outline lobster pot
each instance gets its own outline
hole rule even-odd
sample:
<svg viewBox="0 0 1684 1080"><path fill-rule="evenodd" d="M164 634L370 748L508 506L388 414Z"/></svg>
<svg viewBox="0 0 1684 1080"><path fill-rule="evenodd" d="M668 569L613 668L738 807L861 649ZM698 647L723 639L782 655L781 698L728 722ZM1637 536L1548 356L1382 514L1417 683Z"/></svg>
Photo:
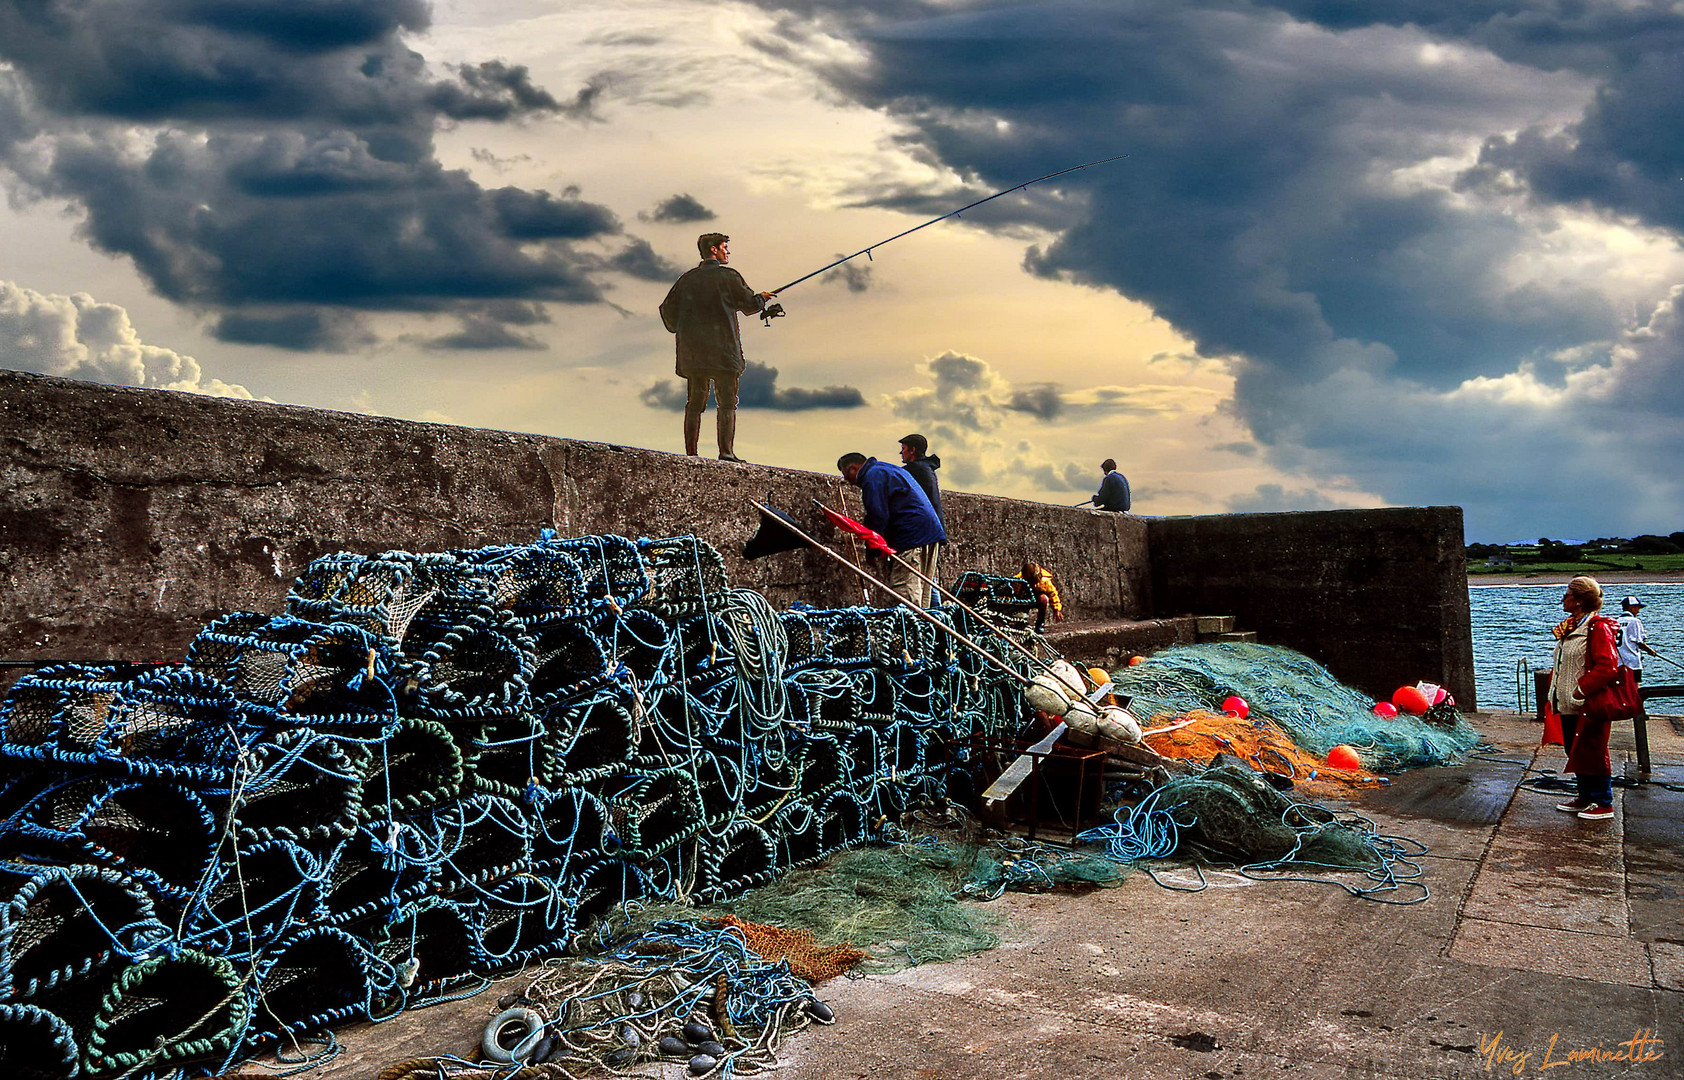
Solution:
<svg viewBox="0 0 1684 1080"><path fill-rule="evenodd" d="M237 857L221 864L188 911L184 926L184 940L207 952L238 957L250 957L299 926L315 922L322 916L320 882L323 875L320 858L289 840L272 839L241 847Z"/></svg>
<svg viewBox="0 0 1684 1080"><path fill-rule="evenodd" d="M843 753L848 764L850 776L856 786L869 783L878 775L887 771L889 767L888 740L884 737L887 730L869 726L862 726L841 736L840 741Z"/></svg>
<svg viewBox="0 0 1684 1080"><path fill-rule="evenodd" d="M555 787L581 784L625 770L637 763L638 727L625 703L619 696L604 694L583 703L550 711L542 719L553 749L550 772L544 776L545 782Z"/></svg>
<svg viewBox="0 0 1684 1080"><path fill-rule="evenodd" d="M465 772L462 752L447 727L435 721L413 718L401 719L391 735L373 748L360 795L359 819L364 822L387 820L402 814L415 814L456 801L462 794Z"/></svg>
<svg viewBox="0 0 1684 1080"><path fill-rule="evenodd" d="M348 623L385 639L397 653L410 658L418 657L474 614L493 611L492 597L482 574L452 555L391 551L372 556L340 552L315 559L294 584L287 600L287 614L306 621L323 624Z"/></svg>
<svg viewBox="0 0 1684 1080"><path fill-rule="evenodd" d="M344 927L380 915L389 915L406 902L418 899L431 890L433 873L425 863L406 857L398 837L393 834L394 845L387 845L381 837L389 835L385 826L365 826L331 853L319 887L321 911L327 924Z"/></svg>
<svg viewBox="0 0 1684 1080"><path fill-rule="evenodd" d="M787 641L786 667L790 670L796 670L810 666L822 664L825 660L823 634L807 611L787 610L776 615L783 628Z"/></svg>
<svg viewBox="0 0 1684 1080"><path fill-rule="evenodd" d="M710 601L716 601L729 587L724 562L717 550L705 541L693 535L636 541L637 551L650 581L649 592L640 604L670 618L707 611Z"/></svg>
<svg viewBox="0 0 1684 1080"><path fill-rule="evenodd" d="M603 858L610 811L599 797L579 787L565 787L543 794L535 815L532 854L534 868L562 875L571 874L584 862Z"/></svg>
<svg viewBox="0 0 1684 1080"><path fill-rule="evenodd" d="M776 875L778 863L778 845L766 830L748 819L729 823L718 835L709 834L701 837L697 856L698 864L695 898L698 903L716 903L733 898L752 888L770 882Z"/></svg>
<svg viewBox="0 0 1684 1080"><path fill-rule="evenodd" d="M489 886L476 913L475 931L476 946L472 964L476 973L490 974L562 952L573 932L577 901L561 882L531 874L518 874Z"/></svg>
<svg viewBox="0 0 1684 1080"><path fill-rule="evenodd" d="M869 629L865 620L865 613L868 609L851 608L831 611L809 613L816 627L823 635L823 655L830 665L845 668L863 666L871 661L871 645Z"/></svg>
<svg viewBox="0 0 1684 1080"><path fill-rule="evenodd" d="M672 641L664 658L664 665L660 675L669 683L684 687L695 693L706 687L715 685L736 673L736 658L729 646L729 639L714 615L696 614L677 619L672 626Z"/></svg>
<svg viewBox="0 0 1684 1080"><path fill-rule="evenodd" d="M899 721L884 730L883 737L888 757L887 764L890 774L903 776L918 775L940 760L941 731L936 727Z"/></svg>
<svg viewBox="0 0 1684 1080"><path fill-rule="evenodd" d="M710 752L695 755L689 763L697 783L698 795L704 827L713 832L741 815L744 784L742 763L747 757L747 748L714 742Z"/></svg>
<svg viewBox="0 0 1684 1080"><path fill-rule="evenodd" d="M605 841L605 849L611 856L637 861L655 857L696 834L702 828L702 812L697 784L691 776L676 767L623 774L603 779L590 786L601 796L609 811L609 836Z"/></svg>
<svg viewBox="0 0 1684 1080"><path fill-rule="evenodd" d="M950 712L951 704L945 691L947 679L944 671L921 670L890 676L894 694L894 719L925 718L944 719Z"/></svg>
<svg viewBox="0 0 1684 1080"><path fill-rule="evenodd" d="M546 737L544 724L530 712L518 716L476 724L455 724L451 727L461 749L467 790L518 800L524 799L530 782L547 783L555 772L555 748Z"/></svg>
<svg viewBox="0 0 1684 1080"><path fill-rule="evenodd" d="M860 702L852 677L849 673L826 668L813 668L798 672L786 681L792 714L797 720L814 729L849 730L861 722Z"/></svg>
<svg viewBox="0 0 1684 1080"><path fill-rule="evenodd" d="M611 681L611 673L619 665L610 659L604 641L582 618L525 624L534 652L534 667L529 689L533 710L543 712L592 696Z"/></svg>
<svg viewBox="0 0 1684 1080"><path fill-rule="evenodd" d="M771 816L766 825L767 830L777 847L777 867L780 872L818 862L826 853L819 815L812 804L804 801L795 800L785 804Z"/></svg>
<svg viewBox="0 0 1684 1080"><path fill-rule="evenodd" d="M39 669L19 679L0 706L0 755L108 775L167 777L204 788L225 785L229 768L238 757L242 739L254 733L238 716L234 699L226 688L203 672L181 666L109 667L72 664Z"/></svg>
<svg viewBox="0 0 1684 1080"><path fill-rule="evenodd" d="M230 688L245 713L260 723L284 727L303 726L352 730L360 734L377 735L395 720L396 661L385 639L348 622L325 626L284 615L252 627L249 614L236 614L212 623L197 634L187 653L188 664L214 675Z"/></svg>
<svg viewBox="0 0 1684 1080"><path fill-rule="evenodd" d="M70 1080L77 1075L79 1051L75 1037L69 1025L54 1013L30 1004L0 1003L0 1074L12 1080Z"/></svg>
<svg viewBox="0 0 1684 1080"><path fill-rule="evenodd" d="M624 537L603 534L573 538L542 540L544 546L567 552L578 562L583 578L585 595L596 607L625 608L640 601L650 590L650 578L635 544Z"/></svg>
<svg viewBox="0 0 1684 1080"><path fill-rule="evenodd" d="M343 930L325 925L303 929L268 950L257 969L251 995L254 1007L251 1014L252 1023L245 1036L246 1049L283 1041L290 1035L319 1031L345 1021L367 1016L372 978L370 946Z"/></svg>
<svg viewBox="0 0 1684 1080"><path fill-rule="evenodd" d="M863 614L871 662L875 667L898 672L917 670L934 656L935 648L934 639L940 632L910 613L905 607L865 610Z"/></svg>
<svg viewBox="0 0 1684 1080"><path fill-rule="evenodd" d="M589 608L584 572L578 559L556 544L542 543L527 545L496 546L451 552L459 561L474 571L484 584L495 607L512 612L530 627L584 616Z"/></svg>
<svg viewBox="0 0 1684 1080"><path fill-rule="evenodd" d="M1035 616L1038 606L1034 591L1028 581L1020 577L988 574L976 571L966 571L960 575L952 591L961 602L985 616Z"/></svg>
<svg viewBox="0 0 1684 1080"><path fill-rule="evenodd" d="M839 742L832 737L807 737L795 742L791 749L797 759L798 778L797 793L800 797L814 802L846 785L850 777L849 763Z"/></svg>
<svg viewBox="0 0 1684 1080"><path fill-rule="evenodd" d="M795 749L787 747L776 748L764 744L757 747L750 747L744 761L744 780L741 816L761 821L778 808L797 796L801 780L800 760Z"/></svg>
<svg viewBox="0 0 1684 1080"><path fill-rule="evenodd" d="M364 780L370 764L368 752L357 744L342 743L304 728L280 732L273 740L258 744L253 751L255 763L251 777L239 787L231 809L240 841L247 844L281 838L299 843L335 843L353 834L361 816Z"/></svg>
<svg viewBox="0 0 1684 1080"><path fill-rule="evenodd" d="M116 869L147 885L157 897L178 908L188 900L214 861L219 828L213 813L196 793L178 784L156 779L121 780L92 777L51 786L0 824L0 852L17 861L49 861L58 865L91 863Z"/></svg>
<svg viewBox="0 0 1684 1080"><path fill-rule="evenodd" d="M859 845L868 839L867 812L860 798L849 790L836 790L816 803L821 850L828 855Z"/></svg>
<svg viewBox="0 0 1684 1080"><path fill-rule="evenodd" d="M174 956L157 956L122 969L106 990L83 1047L81 1067L88 1074L122 1073L141 1067L160 1069L179 1064L224 1057L234 1048L249 1016L249 1003L237 972L227 959L183 949Z"/></svg>
<svg viewBox="0 0 1684 1080"><path fill-rule="evenodd" d="M456 804L432 812L425 821L417 819L415 826L423 832L426 846L439 853L438 885L448 896L530 868L534 823L516 803L493 795L477 794Z"/></svg>
<svg viewBox="0 0 1684 1080"><path fill-rule="evenodd" d="M390 921L365 923L349 930L365 929L377 956L390 965L401 970L407 964L414 964L415 980L406 990L411 1001L450 990L471 976L478 943L473 927L477 916L478 903L453 901L433 897L404 905Z"/></svg>
<svg viewBox="0 0 1684 1080"><path fill-rule="evenodd" d="M630 609L616 616L611 614L593 630L598 640L603 642L615 668L627 674L635 685L646 686L663 670L672 640L672 625L653 612L641 609Z"/></svg>
<svg viewBox="0 0 1684 1080"><path fill-rule="evenodd" d="M508 613L484 609L463 619L430 644L414 661L411 669L415 696L414 706L422 716L445 721L482 720L517 716L530 709L530 684L536 659L531 641L516 618Z"/></svg>
<svg viewBox="0 0 1684 1080"><path fill-rule="evenodd" d="M568 885L567 890L575 899L575 930L585 931L596 922L608 916L626 902L640 900L648 894L648 879L626 863L615 858L586 865Z"/></svg>
<svg viewBox="0 0 1684 1080"><path fill-rule="evenodd" d="M878 668L866 668L851 672L857 722L866 724L885 725L892 723L899 712L897 686L895 681L888 672Z"/></svg>
<svg viewBox="0 0 1684 1080"><path fill-rule="evenodd" d="M45 869L31 877L0 876L0 883L8 892L0 912L0 998L27 1000L63 984L124 963L117 948L136 946L147 929L160 930L152 901L135 880L114 870L83 865ZM118 933L121 940L113 941L111 933Z"/></svg>

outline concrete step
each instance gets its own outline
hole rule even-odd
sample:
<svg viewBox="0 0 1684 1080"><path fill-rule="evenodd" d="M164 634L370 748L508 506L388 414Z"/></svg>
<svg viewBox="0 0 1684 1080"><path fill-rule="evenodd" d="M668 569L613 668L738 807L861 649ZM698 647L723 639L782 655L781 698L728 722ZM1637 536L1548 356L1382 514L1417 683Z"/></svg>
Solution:
<svg viewBox="0 0 1684 1080"><path fill-rule="evenodd" d="M1235 616L1227 615L1200 615L1196 617L1196 632L1201 637L1209 635L1231 632L1235 631L1237 620Z"/></svg>
<svg viewBox="0 0 1684 1080"><path fill-rule="evenodd" d="M1087 666L1096 666L1111 670L1124 666L1130 656L1182 644L1193 644L1197 639L1197 619L1191 615L1149 620L1113 620L1078 623L1071 622L1050 624L1044 635L1048 642L1067 658Z"/></svg>
<svg viewBox="0 0 1684 1080"><path fill-rule="evenodd" d="M1201 635L1199 641L1233 642L1254 642L1258 640L1256 631L1233 631L1209 635Z"/></svg>

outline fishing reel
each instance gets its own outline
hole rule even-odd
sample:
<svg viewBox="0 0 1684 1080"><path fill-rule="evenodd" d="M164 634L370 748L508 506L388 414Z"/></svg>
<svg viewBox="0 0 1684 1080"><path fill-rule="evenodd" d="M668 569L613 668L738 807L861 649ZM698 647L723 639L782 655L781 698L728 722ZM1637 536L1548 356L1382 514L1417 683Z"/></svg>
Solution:
<svg viewBox="0 0 1684 1080"><path fill-rule="evenodd" d="M786 316L786 312L780 303L773 302L765 305L759 313L765 327L769 328L773 319Z"/></svg>

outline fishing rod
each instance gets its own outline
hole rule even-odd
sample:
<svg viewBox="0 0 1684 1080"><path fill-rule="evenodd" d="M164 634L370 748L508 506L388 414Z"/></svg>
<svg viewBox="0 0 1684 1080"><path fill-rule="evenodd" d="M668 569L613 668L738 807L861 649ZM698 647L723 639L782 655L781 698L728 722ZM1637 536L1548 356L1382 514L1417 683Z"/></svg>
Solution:
<svg viewBox="0 0 1684 1080"><path fill-rule="evenodd" d="M1120 160L1129 156L1125 154L1101 159L1053 172L999 191L954 210L931 219L854 253L840 258L769 293L771 298L795 286L845 263L863 254L871 261L871 251L927 227L991 201L1041 182L1098 165ZM769 327L771 319L784 315L781 305L769 304L762 313L763 323Z"/></svg>

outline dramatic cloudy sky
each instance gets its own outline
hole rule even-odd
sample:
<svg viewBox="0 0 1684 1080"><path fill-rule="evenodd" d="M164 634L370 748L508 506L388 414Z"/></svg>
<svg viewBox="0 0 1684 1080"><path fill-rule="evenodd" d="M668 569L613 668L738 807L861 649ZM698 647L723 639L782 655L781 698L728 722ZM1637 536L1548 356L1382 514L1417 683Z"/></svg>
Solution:
<svg viewBox="0 0 1684 1080"><path fill-rule="evenodd" d="M1470 540L1617 534L1684 529L1684 9L1627 0L1010 1L1000 0L437 0L0 0L0 365L83 378L681 449L670 341L653 311L704 229L731 233L734 265L766 290L953 207L1044 173L1119 153L1128 158L1004 198L787 292L788 320L744 324L749 357L738 451L753 460L825 470L848 449L890 457L908 430L929 435L949 487L1074 503L1095 489L1100 458L1117 457L1148 515L1421 503L1465 506Z"/></svg>

